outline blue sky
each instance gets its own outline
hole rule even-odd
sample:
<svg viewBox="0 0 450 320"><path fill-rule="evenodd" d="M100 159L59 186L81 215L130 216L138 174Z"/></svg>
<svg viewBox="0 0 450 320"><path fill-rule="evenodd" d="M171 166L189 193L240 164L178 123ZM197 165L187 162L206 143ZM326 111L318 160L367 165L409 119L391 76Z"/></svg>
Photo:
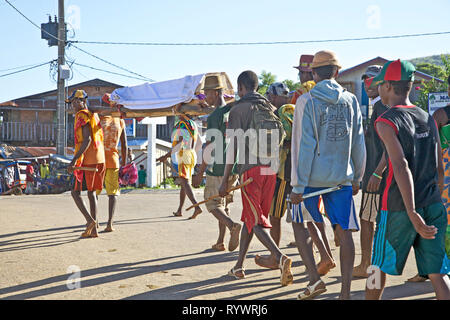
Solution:
<svg viewBox="0 0 450 320"><path fill-rule="evenodd" d="M450 0L435 0L427 2L414 0L332 1L306 1L230 0L221 2L201 0L182 1L178 0L153 1L147 0L109 1L65 0L66 18L75 25L75 38L69 40L101 41L190 43L195 42L255 42L334 39L450 31ZM319 50L328 49L336 52L344 69L378 56L390 59L406 59L450 52L450 34L428 37L335 43L247 46L195 47L115 46L79 44L79 47L106 60L157 81L179 78L189 74L220 71L227 72L234 85L239 72L250 69L259 74L263 69L276 75L278 80L291 79L296 81L297 73L293 66L298 64L300 54L313 54ZM48 47L45 40L40 39L40 31L13 10L4 0L0 0L0 22L2 41L0 53L0 70L49 61L57 57L57 47ZM14 75L0 78L0 102L57 88L50 78L48 65ZM47 14L57 15L57 0L9 0L21 11L38 25L48 20ZM97 78L123 85L137 85L143 81L108 74L77 66L71 84ZM121 73L125 72L95 59L71 47L66 54L78 63ZM11 71L0 71L0 75Z"/></svg>

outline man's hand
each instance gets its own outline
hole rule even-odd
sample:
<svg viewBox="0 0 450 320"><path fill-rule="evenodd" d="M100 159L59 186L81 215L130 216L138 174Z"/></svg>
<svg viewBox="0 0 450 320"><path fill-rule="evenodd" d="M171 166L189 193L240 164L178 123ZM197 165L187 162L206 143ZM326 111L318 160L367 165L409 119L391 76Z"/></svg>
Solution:
<svg viewBox="0 0 450 320"><path fill-rule="evenodd" d="M202 182L203 178L203 175L197 174L195 175L194 175L192 179L192 183L193 187L198 188Z"/></svg>
<svg viewBox="0 0 450 320"><path fill-rule="evenodd" d="M360 184L358 183L354 183L353 182L352 187L353 193L352 191L353 196L357 195L360 189Z"/></svg>
<svg viewBox="0 0 450 320"><path fill-rule="evenodd" d="M369 180L368 182L367 189L368 192L372 192L374 193L379 191L380 184L382 180L372 175Z"/></svg>
<svg viewBox="0 0 450 320"><path fill-rule="evenodd" d="M298 194L293 192L291 192L290 197L290 202L293 204L298 204L304 200L303 198L303 194L302 193Z"/></svg>
<svg viewBox="0 0 450 320"><path fill-rule="evenodd" d="M72 174L74 172L74 168L75 168L73 163L71 162L68 166L67 168L67 172L70 174Z"/></svg>
<svg viewBox="0 0 450 320"><path fill-rule="evenodd" d="M228 194L227 188L228 186L228 182L227 184L225 179L223 179L218 191L220 196L223 197L227 196ZM225 180L225 184L224 182Z"/></svg>
<svg viewBox="0 0 450 320"><path fill-rule="evenodd" d="M422 238L427 239L434 239L436 234L437 234L438 230L435 226L428 226L420 215L415 211L411 212L413 213L408 214L409 218L411 221L416 231Z"/></svg>
<svg viewBox="0 0 450 320"><path fill-rule="evenodd" d="M167 158L171 155L169 154L171 153L167 154L158 158L158 159L155 160L158 162L163 162L167 160Z"/></svg>

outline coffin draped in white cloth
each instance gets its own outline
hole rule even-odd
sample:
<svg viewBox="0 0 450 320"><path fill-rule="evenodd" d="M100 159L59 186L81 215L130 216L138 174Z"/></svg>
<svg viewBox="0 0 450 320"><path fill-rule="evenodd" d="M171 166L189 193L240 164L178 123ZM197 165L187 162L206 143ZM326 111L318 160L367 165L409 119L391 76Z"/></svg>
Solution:
<svg viewBox="0 0 450 320"><path fill-rule="evenodd" d="M127 108L132 110L155 109L167 108L182 103L187 103L194 99L197 88L206 74L199 74L197 75L189 75L179 79L165 81L152 83L145 83L141 85L118 88L111 93L111 100L119 104L123 105Z"/></svg>

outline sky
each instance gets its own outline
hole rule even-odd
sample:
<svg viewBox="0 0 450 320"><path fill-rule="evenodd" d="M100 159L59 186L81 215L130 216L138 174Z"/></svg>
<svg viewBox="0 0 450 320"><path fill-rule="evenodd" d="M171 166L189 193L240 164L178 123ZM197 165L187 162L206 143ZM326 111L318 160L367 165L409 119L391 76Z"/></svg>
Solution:
<svg viewBox="0 0 450 320"><path fill-rule="evenodd" d="M378 0L306 1L230 0L226 1L188 0L130 0L126 1L110 0L65 0L66 21L70 22L68 40L92 41L188 43L233 42L267 42L336 39L439 32L450 32L450 0L421 1L415 0ZM450 34L426 37L359 41L354 42L231 46L132 46L77 44L80 48L105 60L156 81L163 81L208 72L226 72L235 87L238 75L245 70L253 70L259 75L263 70L277 75L277 81L288 79L297 81L297 70L292 67L298 65L300 54L311 54L324 49L335 51L344 69L351 67L378 56L388 59L408 59L450 52ZM1 37L0 62L0 102L55 89L56 84L49 75L49 65L1 78L6 73L17 71L8 69L46 62L57 58L57 47L48 47L46 40L41 39L41 32L10 7L4 0L0 0L0 33ZM57 0L9 0L12 4L31 20L39 25L48 21L48 14L54 16L58 13ZM97 78L125 86L143 84L143 80L133 79L76 66L69 85ZM72 47L66 49L66 55L77 63L124 74L128 73L104 63Z"/></svg>

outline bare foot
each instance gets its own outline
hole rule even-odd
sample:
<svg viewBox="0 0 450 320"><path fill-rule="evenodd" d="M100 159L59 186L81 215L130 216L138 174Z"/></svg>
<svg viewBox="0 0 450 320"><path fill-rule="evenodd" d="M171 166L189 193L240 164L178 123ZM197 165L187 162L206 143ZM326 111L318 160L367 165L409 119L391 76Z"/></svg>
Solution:
<svg viewBox="0 0 450 320"><path fill-rule="evenodd" d="M422 277L418 274L413 277L408 279L407 282L425 282L427 279L428 278Z"/></svg>
<svg viewBox="0 0 450 320"><path fill-rule="evenodd" d="M173 212L173 215L177 217L183 216L182 215L181 211L175 211L177 212Z"/></svg>
<svg viewBox="0 0 450 320"><path fill-rule="evenodd" d="M367 267L362 265L357 265L359 266L354 267L352 275L354 277L363 278L367 278L368 276L367 271L368 265Z"/></svg>
<svg viewBox="0 0 450 320"><path fill-rule="evenodd" d="M187 219L195 219L198 215L202 213L202 209L198 207L197 206L192 216Z"/></svg>
<svg viewBox="0 0 450 320"><path fill-rule="evenodd" d="M323 276L327 274L331 269L336 267L336 265L334 261L333 260L329 260L327 261L320 261L318 265L317 266L317 270L320 276Z"/></svg>
<svg viewBox="0 0 450 320"><path fill-rule="evenodd" d="M255 263L259 266L265 268L273 269L274 270L279 269L279 267L275 258L271 255L259 256L261 255L256 255L255 258Z"/></svg>
<svg viewBox="0 0 450 320"><path fill-rule="evenodd" d="M106 228L105 227L104 232L111 232L115 231L115 230L112 225L110 225L108 224Z"/></svg>
<svg viewBox="0 0 450 320"><path fill-rule="evenodd" d="M212 248L213 250L218 251L224 251L226 250L224 244L225 243L217 243L213 245Z"/></svg>

